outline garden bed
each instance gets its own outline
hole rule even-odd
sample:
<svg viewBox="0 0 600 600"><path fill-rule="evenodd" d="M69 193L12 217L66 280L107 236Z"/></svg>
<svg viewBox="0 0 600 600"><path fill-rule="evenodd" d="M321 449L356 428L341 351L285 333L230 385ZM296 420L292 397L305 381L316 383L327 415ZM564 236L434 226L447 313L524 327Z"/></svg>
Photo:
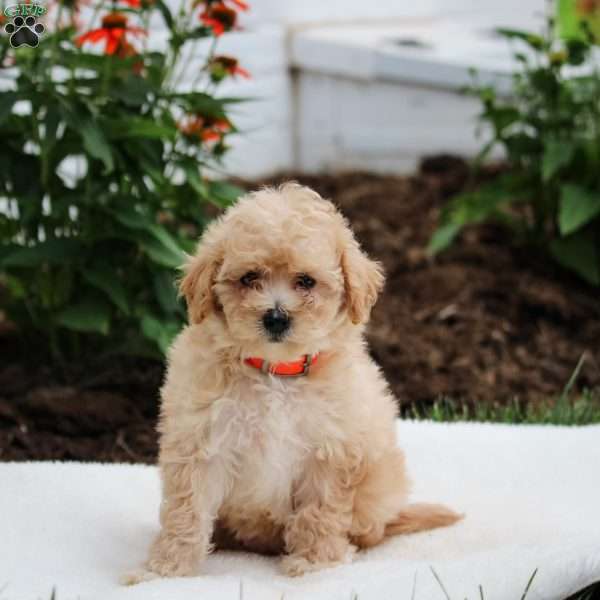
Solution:
<svg viewBox="0 0 600 600"><path fill-rule="evenodd" d="M445 199L466 185L469 170L462 161L445 156L425 161L420 173L413 177L390 177L359 173L327 176L292 176L340 204L368 253L383 262L388 275L386 288L374 311L368 334L373 355L383 368L402 407L428 407L439 397L449 397L472 404L537 403L559 395L583 353L587 354L574 389L600 389L600 304L597 291L526 248L510 248L506 231L489 225L468 230L453 248L432 261L424 250ZM129 359L94 361L54 369L18 355L15 332L6 326L0 336L0 460L53 459L154 462L157 448L154 428L158 410L158 390L162 376L161 363Z"/></svg>

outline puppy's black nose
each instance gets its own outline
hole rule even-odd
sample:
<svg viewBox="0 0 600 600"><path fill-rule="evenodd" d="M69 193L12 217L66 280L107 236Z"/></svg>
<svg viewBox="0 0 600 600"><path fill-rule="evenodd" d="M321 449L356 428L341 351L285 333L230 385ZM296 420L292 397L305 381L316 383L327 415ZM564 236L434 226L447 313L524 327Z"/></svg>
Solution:
<svg viewBox="0 0 600 600"><path fill-rule="evenodd" d="M263 314L263 323L266 331L273 335L277 336L282 334L290 327L290 319L285 312L278 308L270 309Z"/></svg>

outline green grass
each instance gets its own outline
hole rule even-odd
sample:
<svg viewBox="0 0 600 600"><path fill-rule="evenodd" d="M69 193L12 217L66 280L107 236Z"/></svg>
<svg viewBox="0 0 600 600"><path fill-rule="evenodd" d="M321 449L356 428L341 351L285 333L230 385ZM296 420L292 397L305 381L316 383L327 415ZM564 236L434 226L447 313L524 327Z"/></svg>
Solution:
<svg viewBox="0 0 600 600"><path fill-rule="evenodd" d="M584 390L581 394L574 398L563 397L539 402L534 404L521 402L516 398L506 404L479 404L442 397L434 402L432 406L425 408L412 406L403 415L408 418L425 419L442 422L470 421L515 424L528 424L581 425L600 423L600 390Z"/></svg>
<svg viewBox="0 0 600 600"><path fill-rule="evenodd" d="M600 600L600 580L566 599L564 600ZM532 588L538 570L535 569L529 579L520 598L516 598L513 600L527 600L529 592ZM446 589L440 577L432 566L430 567L431 573L438 583L445 600L453 600ZM417 584L416 572L415 571L411 600L416 600ZM239 593L237 600L244 600L244 593L243 580L240 580ZM485 593L481 585L479 587L479 596L476 600L487 600ZM49 600L57 600L56 587L53 587ZM351 592L349 600L360 600L360 596L355 592ZM281 600L285 600L285 594L282 594ZM4 588L0 588L0 592L7 587L5 585ZM402 597L397 600L407 600ZM467 598L463 600L471 600Z"/></svg>
<svg viewBox="0 0 600 600"><path fill-rule="evenodd" d="M521 424L581 425L600 423L600 390L585 390L576 396L572 393L585 359L585 354L579 361L574 371L562 392L557 398L540 401L536 403L525 403L516 398L505 404L474 403L443 397L435 401L431 406L424 408L412 405L404 414L405 418L426 419L441 422L470 421Z"/></svg>
<svg viewBox="0 0 600 600"><path fill-rule="evenodd" d="M451 596L446 589L440 577L433 567L430 567L431 572L441 589L443 593L446 600L452 600ZM520 598L520 600L526 600L533 583L538 571L537 567L532 573L528 581ZM484 591L483 587L479 584L479 600L486 600ZM412 598L414 599L416 587L416 579L413 588ZM469 600L467 597L465 600Z"/></svg>

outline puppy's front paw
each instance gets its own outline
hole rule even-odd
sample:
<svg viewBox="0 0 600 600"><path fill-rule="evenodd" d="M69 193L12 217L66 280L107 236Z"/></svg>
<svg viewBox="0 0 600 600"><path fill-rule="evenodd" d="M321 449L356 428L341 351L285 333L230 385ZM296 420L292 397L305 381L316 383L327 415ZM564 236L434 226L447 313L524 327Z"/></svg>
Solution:
<svg viewBox="0 0 600 600"><path fill-rule="evenodd" d="M152 572L163 577L184 577L196 575L201 561L206 555L198 545L181 542L179 539L161 535L157 539L153 545L150 552L150 556L146 564L147 569Z"/></svg>
<svg viewBox="0 0 600 600"><path fill-rule="evenodd" d="M324 567L317 563L312 563L304 557L300 556L289 555L282 558L281 563L281 568L285 574L291 577L296 577L304 575L305 573L312 572Z"/></svg>
<svg viewBox="0 0 600 600"><path fill-rule="evenodd" d="M296 577L301 576L307 573L313 572L345 564L352 562L356 549L354 545L349 545L345 554L340 560L334 561L319 561L311 560L303 556L291 554L282 558L281 563L281 567L284 573L291 577Z"/></svg>
<svg viewBox="0 0 600 600"><path fill-rule="evenodd" d="M139 568L141 569L134 570L124 574L119 578L119 582L121 585L128 586L136 585L140 583L151 581L155 579L159 578L159 575L148 570L143 568Z"/></svg>
<svg viewBox="0 0 600 600"><path fill-rule="evenodd" d="M192 552L184 552L169 560L166 560L160 557L154 557L149 559L147 565L149 570L153 573L163 577L187 577L197 575L199 564L199 560L196 553Z"/></svg>

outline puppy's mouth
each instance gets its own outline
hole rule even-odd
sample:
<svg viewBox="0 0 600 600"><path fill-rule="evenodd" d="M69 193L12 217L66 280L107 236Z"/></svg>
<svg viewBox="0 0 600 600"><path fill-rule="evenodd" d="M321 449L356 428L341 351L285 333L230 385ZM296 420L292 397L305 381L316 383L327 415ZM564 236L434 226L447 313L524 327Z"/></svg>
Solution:
<svg viewBox="0 0 600 600"><path fill-rule="evenodd" d="M267 332L266 334L267 338L270 343L279 343L284 342L287 336L287 333L276 334Z"/></svg>
<svg viewBox="0 0 600 600"><path fill-rule="evenodd" d="M291 333L291 325L282 331L274 331L267 329L262 323L261 330L263 334L266 338L269 343L281 343L285 341L289 337Z"/></svg>

